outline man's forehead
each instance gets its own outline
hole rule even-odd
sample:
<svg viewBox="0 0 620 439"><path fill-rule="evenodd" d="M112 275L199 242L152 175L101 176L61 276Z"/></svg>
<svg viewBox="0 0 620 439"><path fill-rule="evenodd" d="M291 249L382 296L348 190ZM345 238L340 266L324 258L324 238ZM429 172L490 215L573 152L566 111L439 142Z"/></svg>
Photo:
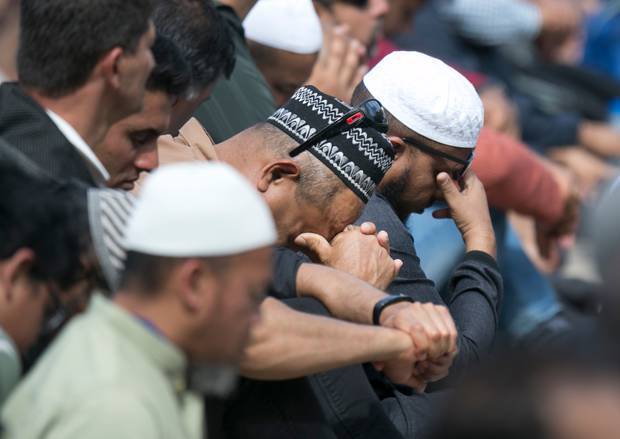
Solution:
<svg viewBox="0 0 620 439"><path fill-rule="evenodd" d="M168 126L169 120L172 110L172 100L164 93L147 92L145 95L143 110L140 112L130 116L123 121L128 131L133 131L154 130L162 133L166 131Z"/></svg>

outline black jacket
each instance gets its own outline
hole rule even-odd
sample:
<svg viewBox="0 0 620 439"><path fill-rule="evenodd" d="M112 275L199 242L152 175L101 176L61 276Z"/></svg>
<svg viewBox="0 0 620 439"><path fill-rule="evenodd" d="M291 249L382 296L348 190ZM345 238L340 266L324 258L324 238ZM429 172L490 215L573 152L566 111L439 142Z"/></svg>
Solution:
<svg viewBox="0 0 620 439"><path fill-rule="evenodd" d="M71 143L65 137L46 113L45 109L24 92L22 88L16 83L5 83L0 86L0 137L31 160L54 178L61 181L72 180L77 180L89 186L97 186L85 160Z"/></svg>

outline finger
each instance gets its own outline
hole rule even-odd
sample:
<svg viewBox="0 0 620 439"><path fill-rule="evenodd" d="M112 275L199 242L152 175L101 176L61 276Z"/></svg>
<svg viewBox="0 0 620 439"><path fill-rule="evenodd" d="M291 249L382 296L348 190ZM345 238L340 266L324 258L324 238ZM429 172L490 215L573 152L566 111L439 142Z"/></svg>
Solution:
<svg viewBox="0 0 620 439"><path fill-rule="evenodd" d="M430 366L432 363L427 360L423 361L421 361L416 363L414 367L415 375L417 376L421 376L425 374L428 370Z"/></svg>
<svg viewBox="0 0 620 439"><path fill-rule="evenodd" d="M346 50L341 68L339 73L340 83L343 84L350 84L352 81L360 64L360 58L358 52L358 50L361 45L357 40L351 39Z"/></svg>
<svg viewBox="0 0 620 439"><path fill-rule="evenodd" d="M395 323L398 325L402 325L401 329L409 333L412 338L413 344L416 349L417 359L421 361L432 356L436 358L437 354L435 352L436 344L431 337L434 332L434 326L432 322L421 304L416 302L408 309L409 313L404 315L405 317L402 322L400 320Z"/></svg>
<svg viewBox="0 0 620 439"><path fill-rule="evenodd" d="M448 352L452 354L457 352L458 346L457 344L458 332L456 325L447 307L439 306L439 311L443 318L445 323L448 328L450 335L450 346Z"/></svg>
<svg viewBox="0 0 620 439"><path fill-rule="evenodd" d="M428 335L421 324L408 328L407 331L411 337L414 346L416 359L422 362L428 358L428 353L430 342Z"/></svg>
<svg viewBox="0 0 620 439"><path fill-rule="evenodd" d="M420 306L417 316L424 328L429 340L428 355L428 359L434 360L445 353L444 342L442 338L441 332L434 320L433 316L429 312L427 305L425 304Z"/></svg>
<svg viewBox="0 0 620 439"><path fill-rule="evenodd" d="M316 259L322 262L328 261L331 254L332 247L323 236L313 233L303 233L295 238L295 244L304 251L310 252L310 255L316 257Z"/></svg>
<svg viewBox="0 0 620 439"><path fill-rule="evenodd" d="M326 74L332 77L337 78L342 67L343 60L346 54L348 43L345 36L339 32L335 32L333 38L332 43L330 49L329 57L328 61L326 65Z"/></svg>
<svg viewBox="0 0 620 439"><path fill-rule="evenodd" d="M348 26L344 25L334 25L326 24L324 27L324 38L322 50L319 53L319 58L316 63L320 63L321 69L327 69L335 60L339 65L340 59L333 60L333 52L334 42L338 39L345 39L348 32Z"/></svg>
<svg viewBox="0 0 620 439"><path fill-rule="evenodd" d="M456 331L454 331L452 325L448 322L452 320L446 307L437 305L432 305L434 309L434 317L436 318L436 322L442 332L442 337L444 341L445 345L445 353L448 354L452 352L455 348L456 340Z"/></svg>
<svg viewBox="0 0 620 439"><path fill-rule="evenodd" d="M390 247L389 234L385 231L381 231L377 234L377 238L380 245L389 253L390 251Z"/></svg>
<svg viewBox="0 0 620 439"><path fill-rule="evenodd" d="M424 373L418 375L418 377L426 382L435 382L447 376L449 372L451 361L442 360L439 364L437 363L430 363L428 367Z"/></svg>
<svg viewBox="0 0 620 439"><path fill-rule="evenodd" d="M331 50L331 47L334 36L335 28L329 25L325 25L323 28L323 40L321 49L319 52L317 60L315 64L315 68L319 68L324 69L328 61Z"/></svg>
<svg viewBox="0 0 620 439"><path fill-rule="evenodd" d="M372 235L376 234L376 226L374 223L370 222L365 222L361 224L360 229L363 234L368 235Z"/></svg>
<svg viewBox="0 0 620 439"><path fill-rule="evenodd" d="M437 219L450 219L452 218L451 213L449 208L442 208L444 209L440 209L433 211L432 216Z"/></svg>
<svg viewBox="0 0 620 439"><path fill-rule="evenodd" d="M437 353L433 358L437 358L449 352L450 346L450 332L447 325L444 322L442 316L440 316L439 311L436 306L431 303L423 305L426 313L429 317L429 319L433 324L435 331L431 339L437 343Z"/></svg>
<svg viewBox="0 0 620 439"><path fill-rule="evenodd" d="M450 204L455 198L459 196L460 192L458 187L455 181L451 179L449 175L445 172L440 172L437 176L437 183L447 203ZM468 181L467 180L467 172L464 177L464 182Z"/></svg>
<svg viewBox="0 0 620 439"><path fill-rule="evenodd" d="M395 272L394 277L398 276L399 273L403 265L404 264L402 260L398 259L394 259L394 270Z"/></svg>

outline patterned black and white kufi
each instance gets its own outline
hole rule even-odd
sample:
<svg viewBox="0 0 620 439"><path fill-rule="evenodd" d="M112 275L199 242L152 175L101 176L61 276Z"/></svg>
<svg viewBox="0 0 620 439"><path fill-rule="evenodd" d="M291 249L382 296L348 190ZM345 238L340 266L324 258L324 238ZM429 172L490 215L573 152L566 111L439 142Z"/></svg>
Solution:
<svg viewBox="0 0 620 439"><path fill-rule="evenodd" d="M390 167L394 157L393 149L388 139L376 129L364 127L347 129L312 146L308 151L335 173L362 201L367 202ZM298 89L286 104L269 117L268 122L284 132L300 144L304 142L317 132L334 123L351 110L350 106L335 98L323 93L311 86L305 86Z"/></svg>

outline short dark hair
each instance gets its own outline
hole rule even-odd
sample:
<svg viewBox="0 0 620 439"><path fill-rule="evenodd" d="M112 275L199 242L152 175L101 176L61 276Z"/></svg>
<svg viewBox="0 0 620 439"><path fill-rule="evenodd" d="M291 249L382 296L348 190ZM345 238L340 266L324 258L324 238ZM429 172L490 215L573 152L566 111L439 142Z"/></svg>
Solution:
<svg viewBox="0 0 620 439"><path fill-rule="evenodd" d="M119 285L119 290L135 292L150 295L155 295L159 293L173 269L189 258L175 257L156 256L134 251L127 251L124 268L121 277ZM204 257L202 258L196 258L204 261L210 265L216 273L221 274L225 272L229 266L230 257Z"/></svg>
<svg viewBox="0 0 620 439"><path fill-rule="evenodd" d="M42 281L56 281L62 289L72 284L82 273L81 255L84 247L87 230L87 218L84 214L85 207L76 205L75 192L64 185L45 178L38 178L9 162L0 161L0 185L3 189L3 194L0 198L0 260L9 258L21 248L29 248L34 252L35 258L31 272L33 278Z"/></svg>
<svg viewBox="0 0 620 439"><path fill-rule="evenodd" d="M155 59L156 64L149 77L146 84L146 89L150 91L160 91L172 96L183 96L188 90L191 83L191 73L189 64L185 59L176 45L167 38L158 35L152 48L153 55Z"/></svg>
<svg viewBox="0 0 620 439"><path fill-rule="evenodd" d="M126 257L119 284L119 290L131 289L152 294L158 292L169 275L171 270L179 264L182 260L181 258L154 256L134 251L128 251Z"/></svg>
<svg viewBox="0 0 620 439"><path fill-rule="evenodd" d="M152 0L21 0L21 20L20 41L18 53L18 74L20 82L25 86L34 88L51 97L61 97L76 90L85 84L97 63L110 50L116 47L121 47L130 52L135 50L142 36L147 32L152 8Z"/></svg>
<svg viewBox="0 0 620 439"><path fill-rule="evenodd" d="M153 17L158 35L163 35L175 44L189 63L192 75L192 87L205 88L217 80L221 74L228 78L234 69L235 61L235 48L231 31L227 23L210 0L157 0Z"/></svg>
<svg viewBox="0 0 620 439"><path fill-rule="evenodd" d="M348 188L332 170L326 166L312 154L302 154L296 159L303 167L295 195L297 198L316 206L326 206L331 204L336 195ZM263 136L262 141L256 143L261 145L279 157L291 159L288 153L298 145L292 138L279 129L268 123L264 122L255 125L252 129L259 133Z"/></svg>

